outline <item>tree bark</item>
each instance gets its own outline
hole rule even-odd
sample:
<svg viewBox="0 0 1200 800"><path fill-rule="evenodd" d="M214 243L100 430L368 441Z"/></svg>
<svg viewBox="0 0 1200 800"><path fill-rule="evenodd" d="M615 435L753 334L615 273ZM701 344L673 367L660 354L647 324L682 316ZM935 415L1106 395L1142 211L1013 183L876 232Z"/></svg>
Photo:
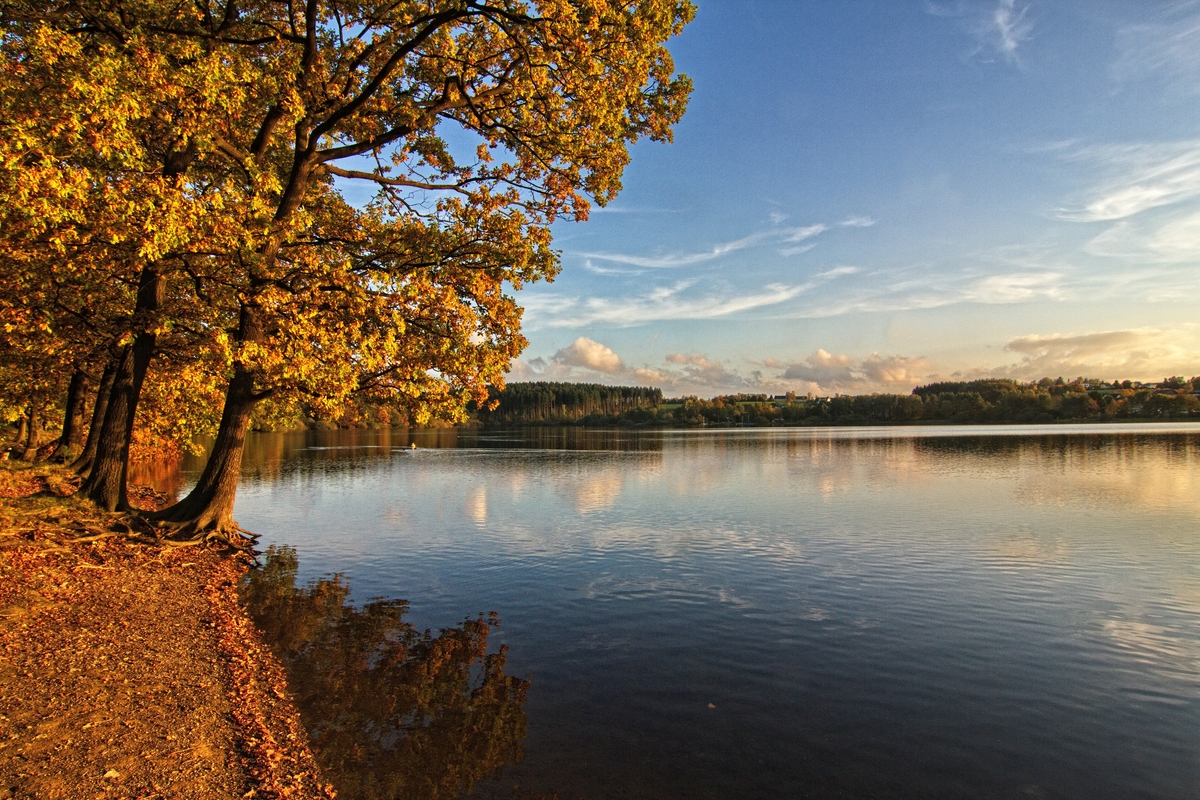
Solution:
<svg viewBox="0 0 1200 800"><path fill-rule="evenodd" d="M213 446L201 476L192 491L182 500L169 508L150 514L149 518L177 528L176 536L186 537L214 537L239 545L240 529L233 520L232 514L245 439L254 408L264 395L255 392L255 375L242 364L235 362L233 375L227 388L221 421ZM259 311L244 305L241 310L237 339L241 342L260 342L263 336Z"/></svg>
<svg viewBox="0 0 1200 800"><path fill-rule="evenodd" d="M28 417L27 435L24 450L21 457L23 461L35 461L40 441L40 430L42 425L41 412L41 398L34 397L30 403Z"/></svg>
<svg viewBox="0 0 1200 800"><path fill-rule="evenodd" d="M53 457L55 461L64 462L79 450L82 438L84 391L86 387L86 373L81 369L76 369L68 386L62 431Z"/></svg>
<svg viewBox="0 0 1200 800"><path fill-rule="evenodd" d="M132 344L123 351L118 362L93 465L81 489L82 493L106 511L129 510L126 487L130 441L141 389L156 343L152 317L162 303L165 290L165 278L152 267L145 267L141 275L134 319L140 320L142 329Z"/></svg>
<svg viewBox="0 0 1200 800"><path fill-rule="evenodd" d="M232 514L245 440L252 413L259 400L254 391L254 380L252 374L238 367L228 386L221 420L217 435L203 472L196 485L184 499L169 508L149 515L153 519L178 527L178 535L197 536L209 533L231 539L240 529L233 520Z"/></svg>
<svg viewBox="0 0 1200 800"><path fill-rule="evenodd" d="M86 478L93 465L98 446L101 430L106 413L108 402L115 376L116 366L116 357L109 359L103 370L92 411L91 419L82 453L69 467Z"/></svg>

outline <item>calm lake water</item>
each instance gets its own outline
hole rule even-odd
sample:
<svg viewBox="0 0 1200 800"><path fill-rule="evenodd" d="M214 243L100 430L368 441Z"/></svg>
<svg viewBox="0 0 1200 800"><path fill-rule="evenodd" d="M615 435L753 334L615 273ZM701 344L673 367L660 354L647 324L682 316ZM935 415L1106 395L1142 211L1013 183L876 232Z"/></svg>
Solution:
<svg viewBox="0 0 1200 800"><path fill-rule="evenodd" d="M1200 798L1200 426L1099 426L631 431L535 430L499 432L372 431L255 435L249 443L235 517L269 544L294 546L301 581L342 572L357 603L376 597L408 599L407 621L436 632L484 612L499 612L489 646L508 645L507 674L529 679L523 759L474 789L479 796L557 793L563 798Z"/></svg>

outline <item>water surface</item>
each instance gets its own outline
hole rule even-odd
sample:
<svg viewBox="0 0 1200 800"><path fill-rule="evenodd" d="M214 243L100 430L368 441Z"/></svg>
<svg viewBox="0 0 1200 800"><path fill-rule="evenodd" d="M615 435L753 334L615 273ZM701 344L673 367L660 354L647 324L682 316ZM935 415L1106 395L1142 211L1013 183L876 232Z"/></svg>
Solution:
<svg viewBox="0 0 1200 800"><path fill-rule="evenodd" d="M674 431L344 432L254 435L234 516L267 543L295 546L301 580L343 572L355 599L406 598L407 623L436 631L495 610L500 615L490 645L507 644L507 674L529 679L524 758L475 790L485 796L552 792L567 798L971 797L976 798L1193 798L1200 790L1200 425Z"/></svg>

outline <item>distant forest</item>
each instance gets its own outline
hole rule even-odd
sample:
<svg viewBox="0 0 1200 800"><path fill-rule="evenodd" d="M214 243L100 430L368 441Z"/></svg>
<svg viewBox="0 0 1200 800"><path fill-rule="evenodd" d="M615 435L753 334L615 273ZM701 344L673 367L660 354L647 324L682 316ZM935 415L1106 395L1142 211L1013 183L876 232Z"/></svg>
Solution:
<svg viewBox="0 0 1200 800"><path fill-rule="evenodd" d="M643 387L627 387L580 383L542 382L509 383L503 390L492 390L489 403L496 402L496 407L489 412L476 409L475 416L490 423L567 422L578 422L596 417L617 419L633 411L658 408L663 402L662 390Z"/></svg>
<svg viewBox="0 0 1200 800"><path fill-rule="evenodd" d="M473 421L486 426L520 424L650 426L679 427L717 426L918 424L923 423L1041 423L1065 421L1200 419L1200 378L1171 377L1155 385L1130 381L1110 382L1081 378L1070 380L1048 378L1027 383L1003 379L935 383L915 388L910 395L883 394L807 397L742 394L703 399L694 396L664 399L659 389L565 383L513 383L493 394L495 409L477 408L472 411Z"/></svg>

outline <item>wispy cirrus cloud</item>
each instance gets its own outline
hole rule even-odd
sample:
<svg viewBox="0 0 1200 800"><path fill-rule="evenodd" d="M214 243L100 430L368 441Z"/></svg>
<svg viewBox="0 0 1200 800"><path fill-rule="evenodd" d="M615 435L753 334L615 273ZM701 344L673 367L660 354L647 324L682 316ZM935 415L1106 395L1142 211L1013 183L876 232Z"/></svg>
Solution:
<svg viewBox="0 0 1200 800"><path fill-rule="evenodd" d="M970 57L982 57L984 61L1001 59L1011 64L1020 65L1019 50L1034 34L1034 22L1030 14L1030 5L1016 0L990 0L986 3L974 1L958 0L954 2L925 0L924 6L926 13L936 17L964 19L967 30L975 37L977 44Z"/></svg>
<svg viewBox="0 0 1200 800"><path fill-rule="evenodd" d="M618 264L647 269L672 269L690 266L715 260L736 252L763 245L781 246L780 253L784 255L794 255L812 248L812 239L830 230L830 224L818 223L802 226L781 226L788 217L780 212L773 212L771 218L776 227L733 240L716 244L706 250L648 255L590 251L574 251L573 255L589 260ZM853 217L842 225L848 227L865 227L875 222L868 217ZM599 272L602 268L593 267L593 271Z"/></svg>
<svg viewBox="0 0 1200 800"><path fill-rule="evenodd" d="M1120 54L1113 67L1113 75L1120 86L1147 78L1155 77L1165 81L1169 89L1180 95L1192 96L1200 92L1200 3L1190 1L1172 3L1160 8L1151 20L1122 28L1117 32L1117 45Z"/></svg>
<svg viewBox="0 0 1200 800"><path fill-rule="evenodd" d="M798 319L819 319L858 313L875 313L922 310L969 303L993 305L1014 304L1043 300L1057 301L1072 298L1075 289L1063 272L1054 270L1030 269L983 274L972 273L948 274L913 269L893 271L885 280L856 281L838 291L826 289L801 305L789 309L779 318ZM835 269L819 277L835 278L855 273Z"/></svg>
<svg viewBox="0 0 1200 800"><path fill-rule="evenodd" d="M1085 251L1093 255L1160 264L1190 264L1200 261L1200 212L1192 211L1149 223L1130 220L1121 220L1090 240L1085 247Z"/></svg>
<svg viewBox="0 0 1200 800"><path fill-rule="evenodd" d="M1020 4L1013 0L1000 0L992 11L989 23L982 28L981 37L986 45L990 45L998 55L1010 62L1017 62L1018 58L1017 52L1021 45L1031 37L1033 32L1033 23L1029 16L1029 6Z"/></svg>
<svg viewBox="0 0 1200 800"><path fill-rule="evenodd" d="M1087 163L1099 172L1100 178L1084 195L1083 202L1057 210L1059 219L1081 222L1097 222L1121 220L1154 208L1176 204L1200 197L1200 139L1187 141L1091 146L1066 153L1070 160Z"/></svg>
<svg viewBox="0 0 1200 800"><path fill-rule="evenodd" d="M699 294L691 292L694 282L681 281L669 286L656 287L642 294L625 297L591 297L586 299L539 293L523 293L521 299L525 309L525 328L536 329L604 324L628 327L659 321L713 319L731 316L746 311L779 304L791 300L810 288L813 284L789 285L775 283L766 285L759 291L740 294Z"/></svg>
<svg viewBox="0 0 1200 800"><path fill-rule="evenodd" d="M745 249L759 243L772 234L760 233L716 245L705 251L689 253L677 253L655 256L643 256L617 253L595 252L577 252L576 255L586 258L652 269L667 269L688 266L713 260L733 252Z"/></svg>
<svg viewBox="0 0 1200 800"><path fill-rule="evenodd" d="M862 271L859 267L851 266L840 266L818 274L816 277L831 280L840 277L856 274Z"/></svg>

